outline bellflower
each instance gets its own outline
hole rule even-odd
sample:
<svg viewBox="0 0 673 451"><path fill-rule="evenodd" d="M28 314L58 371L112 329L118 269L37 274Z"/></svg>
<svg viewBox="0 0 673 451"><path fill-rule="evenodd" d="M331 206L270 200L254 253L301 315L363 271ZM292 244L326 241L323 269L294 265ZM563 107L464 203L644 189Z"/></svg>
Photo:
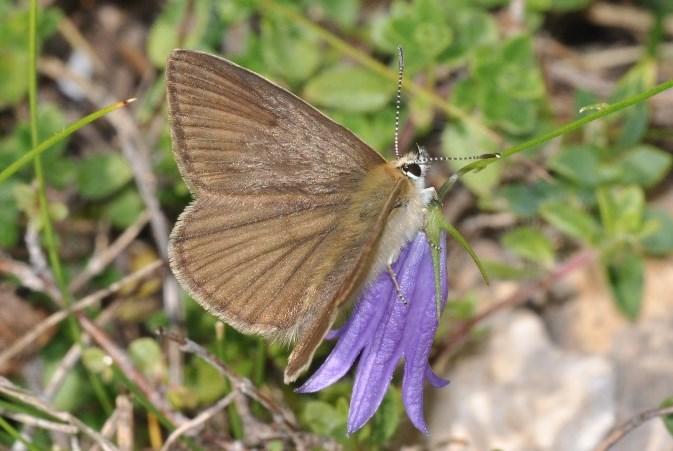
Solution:
<svg viewBox="0 0 673 451"><path fill-rule="evenodd" d="M303 393L319 391L336 382L346 374L359 356L349 410L347 427L348 435L358 430L372 417L380 405L399 361L404 360L402 388L402 397L407 415L416 428L424 433L428 432L423 413L423 387L426 380L436 387L442 387L449 383L433 373L429 365L428 358L438 324L438 309L435 300L435 277L431 248L425 234L422 230L401 251L397 260L392 266L404 298L400 298L389 273L384 271L364 289L348 321L339 330L331 332L329 338L338 338L336 345L322 365L297 391ZM444 307L448 288L446 272L446 252L444 240L442 235L440 255L440 308Z"/></svg>

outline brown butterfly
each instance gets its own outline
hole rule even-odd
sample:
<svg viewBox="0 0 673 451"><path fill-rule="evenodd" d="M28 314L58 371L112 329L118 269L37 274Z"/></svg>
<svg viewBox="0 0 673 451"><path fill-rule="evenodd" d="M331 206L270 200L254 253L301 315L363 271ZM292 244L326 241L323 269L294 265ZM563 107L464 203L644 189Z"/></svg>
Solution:
<svg viewBox="0 0 673 451"><path fill-rule="evenodd" d="M168 60L166 75L170 124L175 158L194 199L181 215L171 235L169 252L171 268L183 286L207 311L241 331L295 343L285 373L285 382L293 381L307 368L318 345L334 321L340 307L353 300L363 286L394 260L402 246L423 226L425 208L435 190L423 186L429 161L423 151L388 162L353 134L288 91L225 59L196 51L174 50Z"/></svg>

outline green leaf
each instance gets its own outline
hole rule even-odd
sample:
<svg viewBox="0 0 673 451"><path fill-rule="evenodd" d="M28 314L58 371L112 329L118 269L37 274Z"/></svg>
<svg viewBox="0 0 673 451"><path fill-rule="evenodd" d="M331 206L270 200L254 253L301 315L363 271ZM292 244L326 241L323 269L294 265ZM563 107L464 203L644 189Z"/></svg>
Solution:
<svg viewBox="0 0 673 451"><path fill-rule="evenodd" d="M440 55L440 59L445 62L457 64L463 60L471 53L484 46L492 45L498 42L499 37L498 28L494 19L487 11L475 8L458 8L453 10L447 19L454 32L454 38L449 48Z"/></svg>
<svg viewBox="0 0 673 451"><path fill-rule="evenodd" d="M385 156L390 157L394 135L391 128L391 124L394 124L394 112L391 107L383 110L371 113L357 113L334 109L328 112L331 118L351 131L378 152Z"/></svg>
<svg viewBox="0 0 673 451"><path fill-rule="evenodd" d="M617 146L623 148L632 146L641 141L646 131L649 118L649 108L646 102L642 102L630 108L611 117L611 122L621 121L620 134L617 141ZM655 60L651 58L644 58L627 72L619 82L612 99L613 102L641 92L653 86L656 81L657 64Z"/></svg>
<svg viewBox="0 0 673 451"><path fill-rule="evenodd" d="M572 181L578 185L592 187L597 185L599 181L599 161L596 147L589 145L570 146L554 156L549 162L549 167L567 179Z"/></svg>
<svg viewBox="0 0 673 451"><path fill-rule="evenodd" d="M161 382L166 381L168 377L168 372L163 353L157 342L153 338L144 337L134 340L129 347L129 353L132 360L142 373L152 381Z"/></svg>
<svg viewBox="0 0 673 451"><path fill-rule="evenodd" d="M583 241L587 243L594 243L600 232L600 228L598 224L591 215L567 202L559 200L552 200L542 204L540 208L540 213L545 220L561 231L575 238Z"/></svg>
<svg viewBox="0 0 673 451"><path fill-rule="evenodd" d="M131 169L125 159L117 153L104 153L102 154L95 154L88 157L81 161L78 170L78 181L79 191L83 198L96 200L104 198L114 193L124 185L131 179L132 175Z"/></svg>
<svg viewBox="0 0 673 451"><path fill-rule="evenodd" d="M661 417L667 430L672 437L673 435L673 414ZM669 407L673 406L673 397L670 397L663 401L660 407L663 408Z"/></svg>
<svg viewBox="0 0 673 451"><path fill-rule="evenodd" d="M59 141L53 145L48 153L42 155L43 166L48 169L44 172L45 179L49 184L58 188L65 188L74 182L76 175L74 164L63 156L69 140L67 138ZM43 141L54 134L63 130L66 125L66 118L56 105L49 103L41 104L38 114L37 132L39 141ZM15 130L17 153L16 157L23 155L32 148L30 124L26 122L19 125Z"/></svg>
<svg viewBox="0 0 673 451"><path fill-rule="evenodd" d="M0 189L0 248L8 249L13 247L18 242L19 236L19 210L17 207L14 196L14 191L15 183L9 182Z"/></svg>
<svg viewBox="0 0 673 451"><path fill-rule="evenodd" d="M471 257L479 269L482 276L487 284L489 283L489 276L476 253L469 243L457 229L444 218L441 208L433 207L428 210L426 225L428 235L433 242L437 243L440 239L440 232L445 231L455 240L456 240ZM439 279L435 276L436 293L439 293ZM437 251L432 255L436 258L440 255ZM435 262L433 262L437 272L439 265Z"/></svg>
<svg viewBox="0 0 673 451"><path fill-rule="evenodd" d="M543 202L558 194L560 190L557 186L545 181L538 181L531 183L513 183L502 187L498 190L497 194L505 199L507 203L507 208L513 213L521 217L528 218L532 218L538 213L539 207Z"/></svg>
<svg viewBox="0 0 673 451"><path fill-rule="evenodd" d="M490 260L484 260L483 263L484 268L491 278L499 280L516 280L514 281L525 280L537 276L538 272L535 268L530 268L530 266L515 266L511 264L511 262L506 263Z"/></svg>
<svg viewBox="0 0 673 451"><path fill-rule="evenodd" d="M308 79L317 69L322 59L322 52L315 38L296 28L287 21L264 19L261 26L261 55L263 59L265 72L281 77L289 83L297 83Z"/></svg>
<svg viewBox="0 0 673 451"><path fill-rule="evenodd" d="M407 74L413 74L434 61L440 53L447 49L453 40L453 32L446 20L444 10L446 5L438 0L417 0L413 2L394 2L389 15L384 17L373 29L373 40L382 48L392 53L398 45L404 49L407 55L413 55L413 58L408 58L405 67Z"/></svg>
<svg viewBox="0 0 673 451"><path fill-rule="evenodd" d="M602 222L607 235L611 237L621 239L639 232L642 225L643 216L645 204L644 194L641 188L636 186L623 187L619 186L600 188L596 193L597 200Z"/></svg>
<svg viewBox="0 0 673 451"><path fill-rule="evenodd" d="M512 252L526 259L548 266L554 262L554 254L552 242L539 230L530 226L525 226L511 230L504 235L502 239L504 245Z"/></svg>
<svg viewBox="0 0 673 451"><path fill-rule="evenodd" d="M664 256L673 252L673 220L669 214L662 210L651 210L647 209L644 215L644 222L646 225L642 228L646 228L650 231L641 237L641 244L648 254L658 256Z"/></svg>
<svg viewBox="0 0 673 451"><path fill-rule="evenodd" d="M330 404L322 401L307 401L303 406L301 414L302 422L308 426L310 430L321 435L325 435L335 437L342 437L346 435L347 427L347 412L345 414Z"/></svg>
<svg viewBox="0 0 673 451"><path fill-rule="evenodd" d="M635 320L640 312L644 279L644 267L642 258L638 255L629 251L625 251L618 254L613 254L605 264L605 269L610 287L617 306L622 313L630 319Z"/></svg>
<svg viewBox="0 0 673 451"><path fill-rule="evenodd" d="M311 103L325 107L334 108L346 111L359 112L376 111L386 106L392 98L396 88L390 81L359 66L340 66L332 67L312 78L305 87L304 96Z"/></svg>
<svg viewBox="0 0 673 451"><path fill-rule="evenodd" d="M214 2L214 8L221 20L228 24L233 23L240 23L248 19L250 15L254 13L255 9L255 0L230 0L222 2Z"/></svg>
<svg viewBox="0 0 673 451"><path fill-rule="evenodd" d="M477 85L476 95L480 109L489 122L504 128L509 133L520 135L532 133L538 121L538 113L545 90L542 75L533 51L532 40L529 35L519 35L497 45L481 46L470 55L470 72Z"/></svg>
<svg viewBox="0 0 673 451"><path fill-rule="evenodd" d="M188 389L198 398L198 402L202 405L209 405L218 400L224 394L227 387L227 382L214 367L202 359L198 358L193 360L191 365L188 368L189 373L188 380Z"/></svg>
<svg viewBox="0 0 673 451"><path fill-rule="evenodd" d="M402 404L400 395L396 389L389 389L386 394L380 406L372 420L372 433L370 440L376 444L384 444L393 436L399 425L402 411Z"/></svg>
<svg viewBox="0 0 673 451"><path fill-rule="evenodd" d="M497 143L481 130L470 124L456 123L447 126L442 134L442 151L445 156L469 156L497 152L498 148ZM480 196L489 196L493 189L499 183L503 164L491 164L487 168L475 173L470 173L462 177L462 180L468 188ZM458 170L470 162L468 161L451 161L450 164L453 170Z"/></svg>
<svg viewBox="0 0 673 451"><path fill-rule="evenodd" d="M143 202L135 188L129 187L114 197L112 201L106 205L105 214L112 224L120 229L124 229L134 223L138 218L144 207Z"/></svg>
<svg viewBox="0 0 673 451"><path fill-rule="evenodd" d="M153 23L147 38L147 53L151 62L157 67L164 67L170 51L177 47L180 37L178 30L185 14L188 3L180 0L171 0L165 4L159 16ZM208 21L210 17L210 2L204 1L193 2L193 9L190 14L188 31L185 35L185 40L182 44L182 48L200 48L200 43L205 34Z"/></svg>
<svg viewBox="0 0 673 451"><path fill-rule="evenodd" d="M670 170L673 162L673 157L670 153L649 145L640 145L623 154L619 161L622 173L620 178L623 183L632 183L640 185L647 188L655 185L661 181Z"/></svg>
<svg viewBox="0 0 673 451"><path fill-rule="evenodd" d="M26 30L28 30L28 10L24 7L15 7L16 4L25 5L25 2L0 2L0 110L21 100L27 92L29 79L28 68L28 56L26 38ZM41 10L38 16L37 28L39 41L43 40L54 32L61 15L56 8L47 8Z"/></svg>
<svg viewBox="0 0 673 451"><path fill-rule="evenodd" d="M112 360L101 348L94 346L89 346L84 349L82 353L82 360L84 365L88 370L97 375L107 382L111 381L114 374L112 366L113 364Z"/></svg>
<svg viewBox="0 0 673 451"><path fill-rule="evenodd" d="M312 12L317 9L316 15L323 15L335 21L341 28L351 28L356 24L361 6L359 0L342 0L338 1L328 0L303 0L307 7L312 7Z"/></svg>

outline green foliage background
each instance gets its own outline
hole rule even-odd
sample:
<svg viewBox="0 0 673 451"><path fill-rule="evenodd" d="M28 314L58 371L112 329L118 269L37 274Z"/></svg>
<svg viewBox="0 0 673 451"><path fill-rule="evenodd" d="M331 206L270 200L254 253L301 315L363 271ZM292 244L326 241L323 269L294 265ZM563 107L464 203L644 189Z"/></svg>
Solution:
<svg viewBox="0 0 673 451"><path fill-rule="evenodd" d="M535 38L549 16L587 8L587 0L528 0L523 23L515 32L505 33L496 18L509 3L504 0L428 0L394 1L373 7L358 0L330 1L199 0L192 3L174 0L163 3L148 23L145 54L156 75L139 96L132 113L144 131L165 114L163 70L169 50L179 46L221 54L287 87L350 129L388 158L392 147L397 44L405 49L407 89L401 122L413 124L413 141L427 144L435 155L460 156L497 152L551 130L561 121L582 117L656 85L659 60L657 50L663 39L660 22L671 9L667 2L640 2L656 18L646 44L649 50L621 76L613 96L602 100L588 92L576 92L577 117L557 118L535 49ZM482 212L511 212L518 224L495 238L518 259L514 267L495 261L484 261L492 278L524 280L539 277L577 247L597 251L617 309L630 319L636 319L641 309L645 259L666 257L673 251L673 220L669 213L650 206L649 196L671 174L671 149L661 149L650 125L650 109L644 102L563 137L552 150L539 146L521 155L549 176L535 179L511 175L522 160L500 161L462 179ZM77 221L108 223L117 235L136 221L145 209L129 164L112 140L97 146L65 138L42 155L49 201L49 216L60 231L59 244L66 276L70 279L85 267L86 256L68 252L68 231ZM344 436L351 382L347 380L315 396L298 396L279 384L287 350L226 329L218 334L215 320L186 298L186 335L205 345L236 370L261 386L279 388L307 430L333 438L352 450L389 446L404 417L399 392L391 389L374 421L353 437ZM0 1L0 171L33 148L25 105L29 85L27 37L28 5L24 2ZM231 389L211 367L197 359L187 361L185 383L169 387L165 352L150 332L169 323L166 313L156 305L145 312L129 306L128 319L120 327L133 329L124 343L137 368L151 380L165 385L174 407L189 412L211 404ZM56 399L55 406L72 412L98 429L106 419L105 400L128 388L126 382L105 361L105 352L93 345L84 351L81 367L71 373ZM44 227L32 168L26 166L0 185L0 249L21 257L22 237L28 224ZM162 209L173 219L190 199L173 162L166 122L161 122L151 157ZM71 122L67 96L40 100L37 130L39 143ZM40 11L37 39L44 49L58 37L57 28L64 15L56 6ZM73 340L64 326L40 352L49 375ZM89 290L106 286L124 275L118 266L111 266L93 280ZM456 300L449 310L455 318L472 316L471 301ZM245 434L231 408L229 434ZM156 297L156 285L131 300ZM36 305L50 305L41 295L30 295ZM47 447L50 437L38 433L36 443ZM0 433L0 446L14 442L10 435ZM179 31L187 14L189 27L183 36ZM145 248L136 260L156 253ZM90 384L91 376L100 381L100 390ZM449 83L450 95L439 93Z"/></svg>

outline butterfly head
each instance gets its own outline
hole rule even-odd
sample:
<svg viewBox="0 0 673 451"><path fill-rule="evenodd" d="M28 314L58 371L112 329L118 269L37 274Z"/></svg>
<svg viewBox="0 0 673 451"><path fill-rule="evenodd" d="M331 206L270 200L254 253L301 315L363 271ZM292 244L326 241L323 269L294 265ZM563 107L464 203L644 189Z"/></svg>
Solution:
<svg viewBox="0 0 673 451"><path fill-rule="evenodd" d="M399 170L413 182L419 184L424 184L425 178L430 168L431 160L425 148L418 146L416 151L410 152L396 160L394 164Z"/></svg>

